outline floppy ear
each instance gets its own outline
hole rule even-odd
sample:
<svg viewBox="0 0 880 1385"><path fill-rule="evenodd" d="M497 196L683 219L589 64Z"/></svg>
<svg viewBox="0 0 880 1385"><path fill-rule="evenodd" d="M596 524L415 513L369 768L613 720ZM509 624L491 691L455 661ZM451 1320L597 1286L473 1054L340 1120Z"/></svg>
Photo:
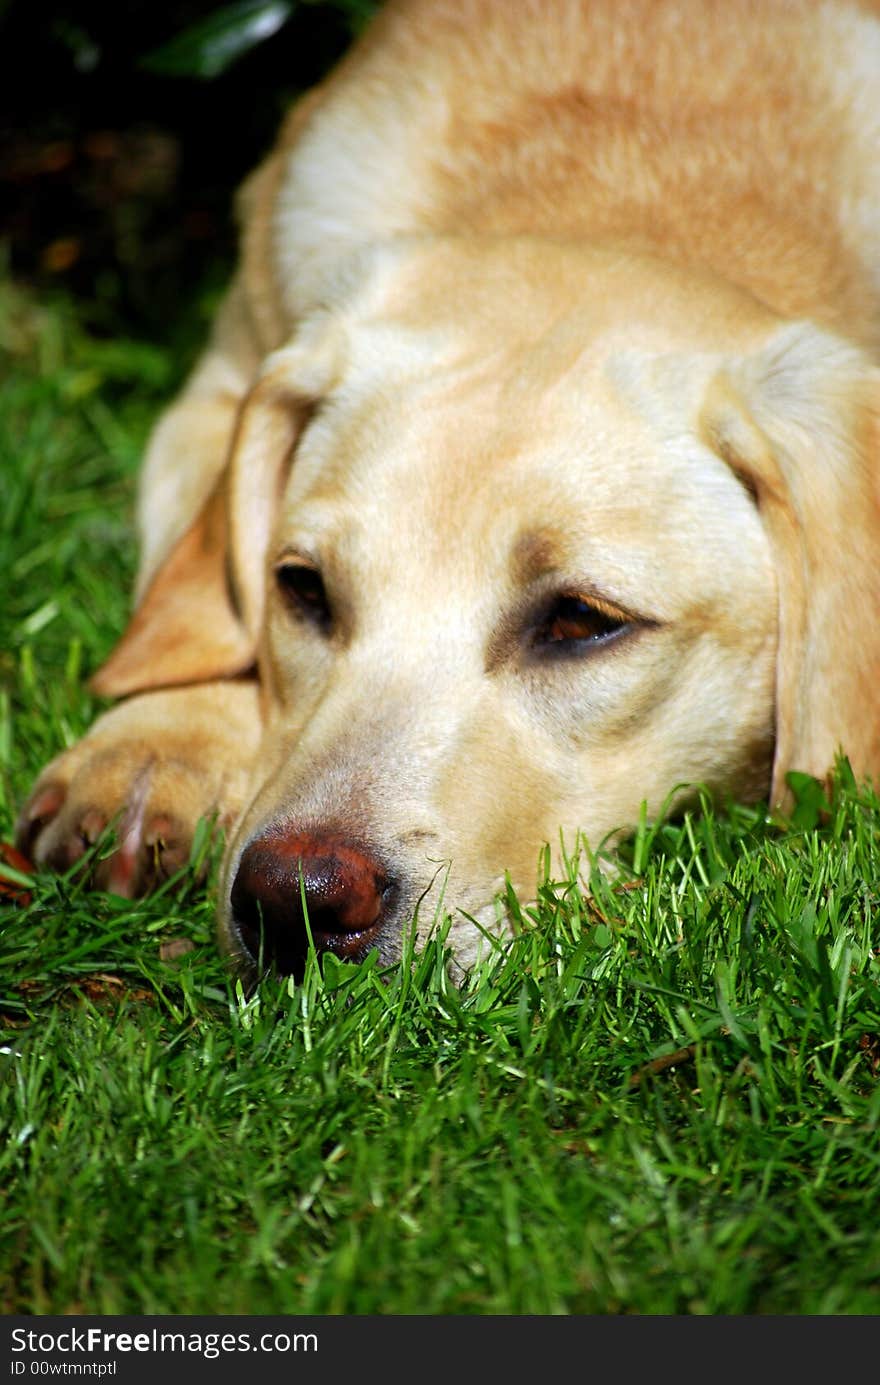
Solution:
<svg viewBox="0 0 880 1385"><path fill-rule="evenodd" d="M176 543L152 579L120 643L90 683L99 695L117 697L144 690L234 676L248 670L255 660L264 599L265 559L273 519L286 468L305 420L314 402L317 377L313 362L305 362L303 347L292 346L269 355L240 409L227 465L215 490L192 525Z"/></svg>
<svg viewBox="0 0 880 1385"><path fill-rule="evenodd" d="M880 375L855 348L807 324L785 327L762 352L727 366L711 383L700 420L704 436L754 494L773 548L778 590L778 642L776 696L776 743L771 800L776 805L787 802L786 773L797 769L824 778L839 750L848 755L857 774L880 775L880 384Z"/></svg>

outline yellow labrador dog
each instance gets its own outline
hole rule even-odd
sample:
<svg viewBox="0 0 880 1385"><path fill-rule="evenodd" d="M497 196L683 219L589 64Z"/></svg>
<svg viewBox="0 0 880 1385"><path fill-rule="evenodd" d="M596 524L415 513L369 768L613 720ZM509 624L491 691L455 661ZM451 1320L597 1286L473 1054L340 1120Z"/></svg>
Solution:
<svg viewBox="0 0 880 1385"><path fill-rule="evenodd" d="M861 774L880 769L880 8L867 0L417 0L389 5L339 68L293 110L274 152L243 189L242 263L193 378L156 428L143 468L139 507L142 560L133 622L93 686L122 701L44 772L22 814L20 838L38 861L65 868L115 818L120 842L98 881L123 894L144 890L184 858L198 816L217 811L229 830L221 883L220 938L247 974L266 961L296 973L306 952L303 897L317 948L394 961L415 908L427 927L442 891L460 964L474 959L482 926L504 926L494 901L506 870L524 898L533 897L541 843L599 842L688 782L742 798L782 800L790 768L824 774L841 746Z"/></svg>

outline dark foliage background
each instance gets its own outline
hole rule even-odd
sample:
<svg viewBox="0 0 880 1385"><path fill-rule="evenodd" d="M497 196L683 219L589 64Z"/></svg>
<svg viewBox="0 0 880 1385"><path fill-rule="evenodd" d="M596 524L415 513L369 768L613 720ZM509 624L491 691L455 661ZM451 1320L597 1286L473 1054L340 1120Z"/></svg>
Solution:
<svg viewBox="0 0 880 1385"><path fill-rule="evenodd" d="M205 0L130 0L114 5L91 0L0 0L0 236L10 272L48 294L60 286L78 296L90 330L110 335L117 331L163 339L193 295L225 277L234 253L233 192L270 145L285 108L297 94L317 81L346 47L374 8L369 0L243 0L223 7Z"/></svg>

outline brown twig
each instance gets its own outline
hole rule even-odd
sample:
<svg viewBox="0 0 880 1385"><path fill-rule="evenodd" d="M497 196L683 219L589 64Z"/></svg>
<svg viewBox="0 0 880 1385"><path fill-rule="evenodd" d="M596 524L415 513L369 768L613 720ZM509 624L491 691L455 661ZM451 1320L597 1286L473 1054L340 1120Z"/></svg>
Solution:
<svg viewBox="0 0 880 1385"><path fill-rule="evenodd" d="M661 1056L650 1061L639 1068L630 1075L629 1086L637 1086L645 1075L653 1075L683 1063L693 1061L696 1053L696 1043L676 1050L669 1054Z"/></svg>

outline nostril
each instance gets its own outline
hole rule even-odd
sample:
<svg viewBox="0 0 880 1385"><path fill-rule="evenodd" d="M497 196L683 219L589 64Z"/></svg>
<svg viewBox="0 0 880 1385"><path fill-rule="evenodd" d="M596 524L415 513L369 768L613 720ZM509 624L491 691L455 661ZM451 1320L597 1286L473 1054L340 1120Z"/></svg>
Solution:
<svg viewBox="0 0 880 1385"><path fill-rule="evenodd" d="M317 951L332 951L340 956L362 957L375 941L397 890L386 869L362 848L333 835L314 833L287 834L274 832L255 839L244 851L231 890L232 917L243 945L255 960L285 973L301 973L309 947L309 934Z"/></svg>
<svg viewBox="0 0 880 1385"><path fill-rule="evenodd" d="M252 844L243 853L232 887L230 899L234 923L245 949L254 960L263 963L264 941L264 921L268 921L283 901L279 896L276 900L269 872L273 858L257 844Z"/></svg>

